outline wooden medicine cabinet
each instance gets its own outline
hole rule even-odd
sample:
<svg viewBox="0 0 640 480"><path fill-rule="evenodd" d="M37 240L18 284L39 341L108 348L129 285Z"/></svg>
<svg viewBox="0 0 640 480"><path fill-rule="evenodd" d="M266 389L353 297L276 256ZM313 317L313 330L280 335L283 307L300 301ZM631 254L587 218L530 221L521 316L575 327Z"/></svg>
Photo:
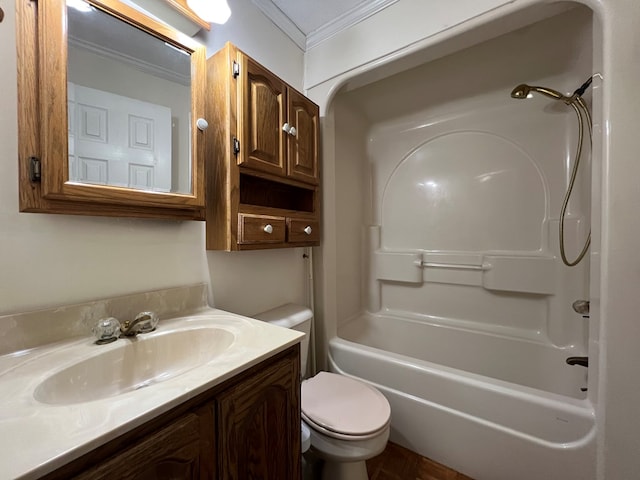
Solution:
<svg viewBox="0 0 640 480"><path fill-rule="evenodd" d="M207 249L242 250L320 245L319 207L320 201L319 150L319 107L233 45L229 43L207 60L208 91L206 97L206 115L216 127L207 130L207 174L206 237Z"/></svg>
<svg viewBox="0 0 640 480"><path fill-rule="evenodd" d="M183 219L204 219L204 96L206 81L206 48L190 38L144 15L118 0L47 0L43 1L17 0L18 91L19 113L19 179L20 211L31 212Z"/></svg>

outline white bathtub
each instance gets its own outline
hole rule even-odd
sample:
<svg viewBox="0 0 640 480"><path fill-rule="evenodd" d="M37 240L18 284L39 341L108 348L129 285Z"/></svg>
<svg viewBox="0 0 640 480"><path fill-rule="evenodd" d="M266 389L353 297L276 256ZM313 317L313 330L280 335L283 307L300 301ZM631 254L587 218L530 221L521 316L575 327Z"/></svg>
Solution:
<svg viewBox="0 0 640 480"><path fill-rule="evenodd" d="M391 440L479 480L588 480L595 477L595 444L594 409L588 400L568 396L566 392L578 391L584 368L565 366L563 351L529 341L517 342L497 336L440 326L400 317L365 314L351 320L338 330L338 336L329 341L330 370L361 379L379 388L389 399L392 409L392 427ZM548 379L538 372L551 372L556 378ZM516 373L527 381L513 382ZM547 362L557 363L556 368L548 368Z"/></svg>

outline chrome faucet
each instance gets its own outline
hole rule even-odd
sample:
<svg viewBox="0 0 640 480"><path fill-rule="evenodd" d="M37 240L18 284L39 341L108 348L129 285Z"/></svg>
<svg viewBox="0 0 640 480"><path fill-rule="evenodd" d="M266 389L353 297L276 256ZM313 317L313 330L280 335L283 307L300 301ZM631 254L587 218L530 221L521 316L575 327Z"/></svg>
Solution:
<svg viewBox="0 0 640 480"><path fill-rule="evenodd" d="M147 333L152 331L155 329L158 322L158 316L153 312L141 312L131 321L127 320L122 324L120 329L121 333L121 336L135 336L140 333Z"/></svg>

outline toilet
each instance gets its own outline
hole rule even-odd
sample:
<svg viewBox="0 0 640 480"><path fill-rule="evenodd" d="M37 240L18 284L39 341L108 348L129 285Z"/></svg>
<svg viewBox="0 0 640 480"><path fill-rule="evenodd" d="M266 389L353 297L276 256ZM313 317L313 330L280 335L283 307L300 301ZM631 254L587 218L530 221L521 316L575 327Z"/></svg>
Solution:
<svg viewBox="0 0 640 480"><path fill-rule="evenodd" d="M319 372L316 376L302 380L301 393L301 404L303 453L310 445L313 452L324 461L322 476L323 480L367 480L366 460L380 454L385 448L390 433L390 406L387 400L378 390L367 384L352 378L328 372ZM310 309L296 304L287 304L258 314L255 318L280 326L303 332L305 336L301 342L301 374L304 378L306 370L310 332L313 315Z"/></svg>

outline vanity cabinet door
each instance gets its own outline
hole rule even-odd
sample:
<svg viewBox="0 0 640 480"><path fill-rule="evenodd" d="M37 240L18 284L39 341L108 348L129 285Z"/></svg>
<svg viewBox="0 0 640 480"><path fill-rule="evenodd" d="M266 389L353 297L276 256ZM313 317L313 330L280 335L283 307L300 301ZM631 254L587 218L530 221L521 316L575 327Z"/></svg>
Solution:
<svg viewBox="0 0 640 480"><path fill-rule="evenodd" d="M196 480L213 479L214 463L213 433L214 429L212 406L209 414L204 407L201 411L205 414L190 413L182 417L136 444L122 444L122 452L92 468L86 470L74 478L78 480L110 480L114 479L125 480ZM207 430L203 422L208 423L209 438L201 438L202 432Z"/></svg>
<svg viewBox="0 0 640 480"><path fill-rule="evenodd" d="M300 479L301 473L299 360L299 350L293 349L291 353L263 370L226 391L218 397L217 415L219 419L218 462L218 478L228 480L241 480L256 479L267 480Z"/></svg>

